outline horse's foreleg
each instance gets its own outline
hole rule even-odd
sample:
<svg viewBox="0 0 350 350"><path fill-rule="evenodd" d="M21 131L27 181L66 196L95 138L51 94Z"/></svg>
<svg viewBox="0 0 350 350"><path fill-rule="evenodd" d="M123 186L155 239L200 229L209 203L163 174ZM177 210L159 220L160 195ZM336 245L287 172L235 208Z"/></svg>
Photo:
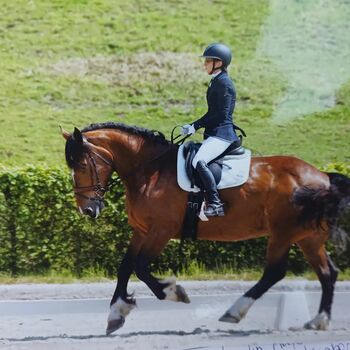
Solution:
<svg viewBox="0 0 350 350"><path fill-rule="evenodd" d="M110 312L108 318L108 323L106 331L107 335L122 327L125 321L125 318L136 305L135 301L127 292L127 286L130 276L133 271L133 258L130 250L128 250L123 259L118 271L118 279L117 286L115 290L114 294L110 303Z"/></svg>
<svg viewBox="0 0 350 350"><path fill-rule="evenodd" d="M179 302L189 303L190 301L183 287L179 285L176 285L176 281L174 277L166 280L162 280L155 277L151 274L149 265L152 259L145 256L139 253L135 261L135 272L138 278L144 282L152 291L158 299L163 300L169 300Z"/></svg>
<svg viewBox="0 0 350 350"><path fill-rule="evenodd" d="M299 242L299 245L307 259L317 274L322 287L322 295L318 313L315 318L306 323L304 327L309 329L324 330L328 329L331 317L331 311L333 300L335 283L336 283L338 272L335 266L327 254L323 245L323 242L320 242L319 236L314 238L309 238Z"/></svg>
<svg viewBox="0 0 350 350"><path fill-rule="evenodd" d="M255 301L259 298L273 285L285 277L287 266L287 261L289 249L289 245L284 248L280 242L274 242L271 237L270 239L267 252L267 263L262 278L249 290L234 303L232 307L228 309L225 313L219 320L223 322L238 323L243 318L244 318L248 311Z"/></svg>
<svg viewBox="0 0 350 350"><path fill-rule="evenodd" d="M138 255L136 256L134 265L136 276L148 286L158 299L163 300L168 300L180 302L189 303L190 301L183 287L176 284L175 278L164 280L158 279L151 274L149 263L154 259L159 256L170 239L170 238L174 236L174 232L173 232L175 225L171 226L167 225L166 228L162 227L154 227L149 230L147 234L147 238L143 243Z"/></svg>

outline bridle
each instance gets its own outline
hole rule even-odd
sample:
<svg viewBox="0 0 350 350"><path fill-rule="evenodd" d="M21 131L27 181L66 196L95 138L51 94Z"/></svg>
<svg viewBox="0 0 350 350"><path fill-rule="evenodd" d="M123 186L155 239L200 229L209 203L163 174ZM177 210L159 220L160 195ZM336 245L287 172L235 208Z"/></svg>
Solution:
<svg viewBox="0 0 350 350"><path fill-rule="evenodd" d="M115 181L116 180L112 180L106 187L103 187L99 174L97 170L97 166L95 158L91 155L93 154L100 159L114 170L114 166L112 162L93 150L89 149L88 152L88 156L90 161L92 172L92 179L97 181L89 186L73 186L73 190L76 195L83 198L100 203L103 202L103 197L106 192L111 188ZM92 197L85 195L84 193L94 190L94 196Z"/></svg>
<svg viewBox="0 0 350 350"><path fill-rule="evenodd" d="M102 184L97 169L96 161L92 154L99 158L106 164L111 167L112 171L116 169L115 168L112 162L93 150L92 149L88 149L87 153L92 166L89 167L92 169L92 179L96 179L95 183L89 186L73 186L73 190L76 195L85 199L99 203L103 203L104 200L103 197L107 191L108 192L113 185L119 182L118 178L112 180L107 183L106 189ZM150 163L160 158L166 154L171 148L167 148L167 149L148 161L135 167L128 173L123 176L124 180L125 179L134 173L142 166L148 163ZM94 196L92 197L86 195L83 193L94 190Z"/></svg>

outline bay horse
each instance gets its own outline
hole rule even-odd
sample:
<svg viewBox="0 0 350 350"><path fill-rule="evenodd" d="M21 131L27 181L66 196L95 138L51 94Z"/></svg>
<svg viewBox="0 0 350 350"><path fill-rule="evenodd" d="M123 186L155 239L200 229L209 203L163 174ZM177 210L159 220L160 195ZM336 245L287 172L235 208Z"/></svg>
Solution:
<svg viewBox="0 0 350 350"><path fill-rule="evenodd" d="M96 219L103 208L103 197L107 190L112 172L117 172L126 190L126 207L129 223L133 229L130 244L118 270L117 286L111 300L106 333L111 333L123 326L126 317L135 306L135 301L127 292L128 281L132 272L150 288L157 298L188 303L189 299L183 287L176 284L175 278L164 280L154 277L150 270L150 262L160 254L170 239L180 239L187 203L187 193L178 186L176 169L178 146L166 140L163 134L142 128L119 123L107 122L88 126L81 131L76 128L72 134L62 130L66 143L65 150L66 162L72 173L75 198L80 212ZM233 241L244 240L268 235L265 269L261 279L229 308L219 320L226 322L238 323L245 316L253 303L286 274L288 252L293 244L297 244L315 271L321 284L322 295L318 314L304 326L313 329L327 329L330 322L334 290L338 272L324 248L328 237L337 236L337 220L342 211L350 203L350 178L340 174L322 172L300 159L289 156L258 156L251 159L249 180L244 184L237 187L221 190L220 195L225 204L226 216L214 217L206 222L200 221L198 227L198 240Z"/></svg>

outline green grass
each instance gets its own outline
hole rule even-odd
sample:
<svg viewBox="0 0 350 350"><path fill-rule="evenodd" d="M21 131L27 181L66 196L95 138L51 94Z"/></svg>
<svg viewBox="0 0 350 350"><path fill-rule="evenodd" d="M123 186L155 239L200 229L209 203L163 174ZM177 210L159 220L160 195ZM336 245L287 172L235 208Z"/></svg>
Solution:
<svg viewBox="0 0 350 350"><path fill-rule="evenodd" d="M1 162L6 165L16 165L26 163L64 164L64 139L60 136L58 124L71 131L74 126L84 126L92 122L113 120L160 130L169 136L172 126L197 119L206 109L205 94L208 78L203 71L198 56L208 42L224 41L234 50L234 64L229 72L235 81L238 93L236 122L248 132L246 146L262 154L289 154L298 156L317 165L338 161L350 161L347 148L350 125L349 81L337 93L336 107L322 113L317 113L284 125L278 125L272 122L270 117L286 86L286 81L270 60L256 53L264 23L269 13L269 0L172 1L140 0L136 1L106 0L41 0L33 2L20 0L15 2L2 2L2 15L0 19L1 79L0 100L0 150ZM129 73L126 67L133 67Z"/></svg>
<svg viewBox="0 0 350 350"><path fill-rule="evenodd" d="M46 272L41 274L32 274L15 276L15 277L7 273L0 273L0 284L16 284L39 283L60 283L64 284L75 283L106 282L111 280L111 278L106 276L106 274L102 271L98 271L94 270L86 271L79 276L75 274L68 270L62 271L50 270Z"/></svg>

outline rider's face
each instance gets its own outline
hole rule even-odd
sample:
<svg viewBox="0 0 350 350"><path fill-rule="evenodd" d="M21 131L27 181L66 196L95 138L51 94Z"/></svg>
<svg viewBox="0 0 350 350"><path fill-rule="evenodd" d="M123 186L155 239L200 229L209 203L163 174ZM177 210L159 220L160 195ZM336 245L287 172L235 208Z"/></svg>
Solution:
<svg viewBox="0 0 350 350"><path fill-rule="evenodd" d="M205 70L206 70L208 74L212 74L213 73L218 70L218 69L222 67L222 61L218 60L211 59L209 58L205 58L204 63ZM213 68L213 61L214 63L214 71ZM212 71L213 69L213 72Z"/></svg>

